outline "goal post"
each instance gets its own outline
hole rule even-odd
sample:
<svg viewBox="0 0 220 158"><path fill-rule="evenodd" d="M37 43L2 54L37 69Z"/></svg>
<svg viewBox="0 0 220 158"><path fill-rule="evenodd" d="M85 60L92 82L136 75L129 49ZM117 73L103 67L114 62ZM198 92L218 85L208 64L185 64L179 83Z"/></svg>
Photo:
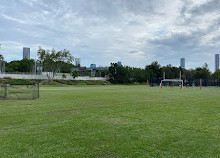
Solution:
<svg viewBox="0 0 220 158"><path fill-rule="evenodd" d="M163 82L169 82L176 83L174 82L179 83L182 85L180 85L180 89L184 88L183 87L183 80L181 78L181 70L180 73L179 79L165 79L165 71L163 74L163 81L162 79L160 85L162 89L163 85Z"/></svg>
<svg viewBox="0 0 220 158"><path fill-rule="evenodd" d="M181 79L165 79L161 80L161 84L160 82L161 86L162 89L163 85L163 82L174 82L181 83L181 88L180 86L181 90L183 87L183 80Z"/></svg>
<svg viewBox="0 0 220 158"><path fill-rule="evenodd" d="M35 84L22 85L10 84L4 84L0 85L0 100L27 100L39 98L39 83L35 83Z"/></svg>

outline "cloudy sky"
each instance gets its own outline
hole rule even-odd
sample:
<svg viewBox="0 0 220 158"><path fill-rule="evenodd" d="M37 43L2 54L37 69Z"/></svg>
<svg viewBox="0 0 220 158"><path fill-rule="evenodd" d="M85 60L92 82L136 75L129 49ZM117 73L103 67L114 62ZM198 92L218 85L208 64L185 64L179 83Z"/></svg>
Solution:
<svg viewBox="0 0 220 158"><path fill-rule="evenodd" d="M112 62L122 61L123 65L142 67L156 60L162 65L171 64L175 66L179 66L181 56L186 58L186 68L202 67L204 63L208 63L210 69L214 72L214 54L220 53L220 0L118 0L0 0L0 39L1 47L0 51L4 56L7 61L22 59L22 47L31 47L31 57L36 58L36 52L39 46L46 49L56 48L56 50L67 49L71 52L73 56L81 58L82 64L87 66L94 62L98 65L107 66Z"/></svg>

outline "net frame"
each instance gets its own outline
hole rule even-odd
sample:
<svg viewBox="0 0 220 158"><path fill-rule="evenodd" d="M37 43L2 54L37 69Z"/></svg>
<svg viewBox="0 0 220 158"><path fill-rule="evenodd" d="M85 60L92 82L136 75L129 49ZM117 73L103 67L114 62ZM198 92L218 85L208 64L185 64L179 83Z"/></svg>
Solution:
<svg viewBox="0 0 220 158"><path fill-rule="evenodd" d="M30 100L34 99L39 98L39 83L35 83L37 84L25 85L18 85L6 84L2 84L0 87L0 100Z"/></svg>
<svg viewBox="0 0 220 158"><path fill-rule="evenodd" d="M161 89L163 86L163 82L176 82L181 83L181 90L183 87L183 80L181 79L164 79L162 80L161 81Z"/></svg>

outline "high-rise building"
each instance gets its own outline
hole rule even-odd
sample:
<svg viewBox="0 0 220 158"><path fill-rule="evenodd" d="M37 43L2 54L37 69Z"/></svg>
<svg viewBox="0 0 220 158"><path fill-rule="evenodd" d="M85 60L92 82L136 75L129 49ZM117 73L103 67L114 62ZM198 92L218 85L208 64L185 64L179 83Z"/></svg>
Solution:
<svg viewBox="0 0 220 158"><path fill-rule="evenodd" d="M215 54L215 71L219 69L219 54Z"/></svg>
<svg viewBox="0 0 220 158"><path fill-rule="evenodd" d="M75 65L77 66L81 65L81 59L79 58L75 58Z"/></svg>
<svg viewBox="0 0 220 158"><path fill-rule="evenodd" d="M23 48L23 59L29 59L30 61L30 48L24 47Z"/></svg>
<svg viewBox="0 0 220 158"><path fill-rule="evenodd" d="M181 68L185 68L185 58L181 58L180 61L180 66Z"/></svg>
<svg viewBox="0 0 220 158"><path fill-rule="evenodd" d="M122 65L121 61L119 61L117 62L118 66L122 66Z"/></svg>

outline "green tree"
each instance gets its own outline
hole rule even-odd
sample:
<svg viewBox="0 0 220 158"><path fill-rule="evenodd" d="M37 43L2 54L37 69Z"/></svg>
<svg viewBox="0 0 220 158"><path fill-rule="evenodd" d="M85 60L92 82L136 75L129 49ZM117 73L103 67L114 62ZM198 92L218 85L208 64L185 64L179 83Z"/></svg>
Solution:
<svg viewBox="0 0 220 158"><path fill-rule="evenodd" d="M161 67L159 63L156 61L153 62L149 65L146 66L145 71L147 71L147 72L151 78L157 78L162 77L162 72L160 67Z"/></svg>
<svg viewBox="0 0 220 158"><path fill-rule="evenodd" d="M116 63L111 63L111 67L110 65L109 70L110 81L113 83L131 83L132 81L132 76L131 72L132 72L131 68L127 67L120 66Z"/></svg>
<svg viewBox="0 0 220 158"><path fill-rule="evenodd" d="M62 62L60 69L60 72L63 73L71 73L71 68L75 68L76 66L71 63L68 63Z"/></svg>
<svg viewBox="0 0 220 158"><path fill-rule="evenodd" d="M23 72L32 72L34 67L35 62L34 64L35 61L32 59L31 60L27 59L22 59L20 62L20 69L19 67L20 70L18 71Z"/></svg>
<svg viewBox="0 0 220 158"><path fill-rule="evenodd" d="M212 74L212 78L216 79L220 79L220 69L218 70L217 70Z"/></svg>
<svg viewBox="0 0 220 158"><path fill-rule="evenodd" d="M75 71L72 72L72 76L74 79L79 76L79 72L75 70Z"/></svg>
<svg viewBox="0 0 220 158"><path fill-rule="evenodd" d="M43 64L43 70L47 72L50 72L47 76L49 80L53 80L55 73L57 73L60 69L62 67L63 63L70 63L72 62L74 58L73 57L68 50L65 49L60 51L56 51L55 49L49 50L42 49L40 46L38 51L38 53L37 51L39 61Z"/></svg>
<svg viewBox="0 0 220 158"><path fill-rule="evenodd" d="M16 60L12 61L6 64L6 71L9 72L20 72L20 61L19 60Z"/></svg>
<svg viewBox="0 0 220 158"><path fill-rule="evenodd" d="M197 79L209 79L211 77L211 73L209 69L208 68L208 64L205 63L203 67L201 68L197 68L195 71L195 72L194 76L195 74L194 78Z"/></svg>

